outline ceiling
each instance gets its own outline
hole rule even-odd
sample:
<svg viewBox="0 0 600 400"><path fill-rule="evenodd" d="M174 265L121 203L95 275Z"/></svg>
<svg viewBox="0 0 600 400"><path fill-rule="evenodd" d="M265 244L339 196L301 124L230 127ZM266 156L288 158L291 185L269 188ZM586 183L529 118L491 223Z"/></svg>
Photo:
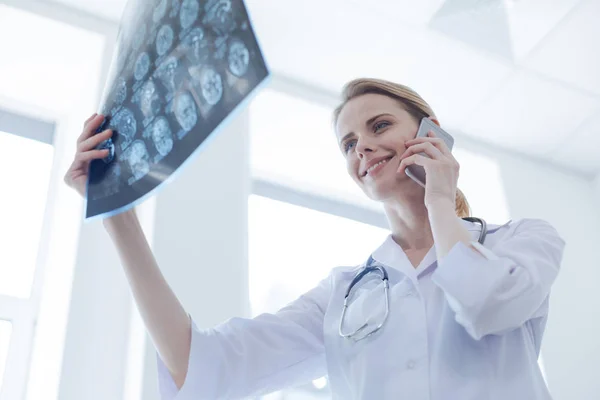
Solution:
<svg viewBox="0 0 600 400"><path fill-rule="evenodd" d="M269 66L274 72L323 90L337 93L347 80L361 76L379 77L412 86L432 105L443 126L451 132L550 162L591 177L600 172L600 52L597 41L600 36L600 0L344 0L245 0ZM57 0L62 3L117 21L127 0Z"/></svg>

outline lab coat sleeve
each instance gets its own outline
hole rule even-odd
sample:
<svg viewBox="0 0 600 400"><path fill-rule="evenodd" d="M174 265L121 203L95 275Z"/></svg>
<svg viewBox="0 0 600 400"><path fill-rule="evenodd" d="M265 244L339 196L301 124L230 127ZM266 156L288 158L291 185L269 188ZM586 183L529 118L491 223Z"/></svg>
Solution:
<svg viewBox="0 0 600 400"><path fill-rule="evenodd" d="M482 256L461 242L457 243L445 257L441 260L432 278L435 284L443 290L449 305L454 312L456 321L463 326L471 336L477 340L488 334L499 334L519 327L530 319L547 315L547 300L551 287L557 276L562 259L565 243L552 226L544 221L536 219L523 219L509 226L506 235L491 248L487 248Z"/></svg>
<svg viewBox="0 0 600 400"><path fill-rule="evenodd" d="M165 366L157 354L159 389L163 400L239 399L269 393L283 388L308 382L326 374L323 331L323 320L331 289L330 278L326 278L316 287L274 314L263 314L251 319L233 318L211 329L200 330L193 323L190 355L187 375L183 386L178 390Z"/></svg>

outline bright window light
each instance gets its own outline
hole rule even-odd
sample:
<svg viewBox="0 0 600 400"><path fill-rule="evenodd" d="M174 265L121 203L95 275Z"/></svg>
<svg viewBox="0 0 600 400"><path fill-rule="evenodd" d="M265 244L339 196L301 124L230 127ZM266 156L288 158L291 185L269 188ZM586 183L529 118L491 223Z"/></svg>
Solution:
<svg viewBox="0 0 600 400"><path fill-rule="evenodd" d="M29 297L35 272L39 243L47 200L47 195L54 150L51 145L0 131L0 171L3 171L2 188L4 193L0 198L0 210L4 211L0 227L0 243L8 244L0 253L0 294L23 298Z"/></svg>

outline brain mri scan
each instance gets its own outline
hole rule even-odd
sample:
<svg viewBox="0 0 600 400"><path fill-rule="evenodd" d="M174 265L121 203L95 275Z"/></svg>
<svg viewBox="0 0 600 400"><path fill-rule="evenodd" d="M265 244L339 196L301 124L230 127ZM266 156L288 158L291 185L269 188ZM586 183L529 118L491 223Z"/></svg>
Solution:
<svg viewBox="0 0 600 400"><path fill-rule="evenodd" d="M138 56L135 64L134 71L134 76L137 81L141 80L145 77L149 70L151 61L148 53L144 52Z"/></svg>
<svg viewBox="0 0 600 400"><path fill-rule="evenodd" d="M140 110L143 114L145 119L150 119L157 115L160 110L161 100L155 84L153 80L149 80L140 88L139 100L139 104Z"/></svg>
<svg viewBox="0 0 600 400"><path fill-rule="evenodd" d="M89 174L86 208L86 219L111 216L133 207L161 186L195 154L205 140L222 128L231 115L249 99L268 78L269 72L261 52L243 0L123 0L127 3L121 19L114 53L98 112L107 116L101 130L111 128L115 133L97 148L109 150L106 158L92 161Z"/></svg>
<svg viewBox="0 0 600 400"><path fill-rule="evenodd" d="M200 6L197 0L183 0L180 10L180 23L183 30L185 30L191 27L199 16Z"/></svg>
<svg viewBox="0 0 600 400"><path fill-rule="evenodd" d="M169 15L170 18L172 18L178 15L180 8L181 4L181 0L171 0L171 11Z"/></svg>
<svg viewBox="0 0 600 400"><path fill-rule="evenodd" d="M163 25L158 32L156 40L156 50L159 56L166 54L171 48L173 44L174 37L174 33L172 28L168 25Z"/></svg>
<svg viewBox="0 0 600 400"><path fill-rule="evenodd" d="M211 48L210 38L205 33L202 27L196 27L191 30L189 35L184 40L184 44L187 49L187 56L190 61L195 64L198 64L207 62L210 56Z"/></svg>
<svg viewBox="0 0 600 400"><path fill-rule="evenodd" d="M116 83L115 104L116 105L120 105L126 100L127 96L127 84L124 78L118 78Z"/></svg>
<svg viewBox="0 0 600 400"><path fill-rule="evenodd" d="M176 79L177 75L177 71L179 64L179 60L173 56L169 56L164 62L158 69L157 72L158 77L163 85L169 92L173 93L177 91L178 87Z"/></svg>
<svg viewBox="0 0 600 400"><path fill-rule="evenodd" d="M133 139L137 129L137 123L134 115L130 109L124 108L117 113L110 121L110 127L117 133L119 137L121 151L129 146Z"/></svg>
<svg viewBox="0 0 600 400"><path fill-rule="evenodd" d="M174 113L177 120L180 125L185 132L189 131L196 125L198 117L196 105L194 100L192 96L189 92L185 91L179 95L175 98L174 103Z"/></svg>
<svg viewBox="0 0 600 400"><path fill-rule="evenodd" d="M242 41L238 39L233 39L230 44L228 54L228 63L230 72L234 75L238 77L242 77L246 73L248 69L250 58L249 51L245 45Z"/></svg>
<svg viewBox="0 0 600 400"><path fill-rule="evenodd" d="M228 34L236 28L235 20L231 0L209 0L206 7L207 11L205 16L203 22L211 27L220 34Z"/></svg>
<svg viewBox="0 0 600 400"><path fill-rule="evenodd" d="M133 179L129 178L129 184L139 180L146 175L149 171L150 166L149 161L150 158L146 146L142 140L135 140L127 150L123 153L122 157L126 159L131 169L133 175Z"/></svg>
<svg viewBox="0 0 600 400"><path fill-rule="evenodd" d="M223 94L223 84L222 79L218 72L214 69L209 67L207 68L203 68L200 73L200 77L201 92L204 98L208 104L213 105L217 104L220 100Z"/></svg>
<svg viewBox="0 0 600 400"><path fill-rule="evenodd" d="M173 135L171 129L167 120L164 116L156 119L150 128L150 135L153 142L157 151L161 158L165 156L170 153L173 147Z"/></svg>

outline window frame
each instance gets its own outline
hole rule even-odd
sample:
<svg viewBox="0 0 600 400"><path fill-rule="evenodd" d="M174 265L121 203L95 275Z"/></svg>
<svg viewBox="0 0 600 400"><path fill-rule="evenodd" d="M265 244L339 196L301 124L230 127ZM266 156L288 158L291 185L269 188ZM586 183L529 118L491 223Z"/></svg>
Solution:
<svg viewBox="0 0 600 400"><path fill-rule="evenodd" d="M0 294L0 319L12 323L12 328L0 393L0 400L16 398L22 398L26 388L30 357L41 295L45 262L44 262L50 232L49 225L51 217L49 208L46 202L38 245L33 277L29 297L23 298ZM55 123L46 121L0 108L0 131L28 139L34 140L51 145L54 149L54 140L56 129ZM45 193L48 197L50 189Z"/></svg>

